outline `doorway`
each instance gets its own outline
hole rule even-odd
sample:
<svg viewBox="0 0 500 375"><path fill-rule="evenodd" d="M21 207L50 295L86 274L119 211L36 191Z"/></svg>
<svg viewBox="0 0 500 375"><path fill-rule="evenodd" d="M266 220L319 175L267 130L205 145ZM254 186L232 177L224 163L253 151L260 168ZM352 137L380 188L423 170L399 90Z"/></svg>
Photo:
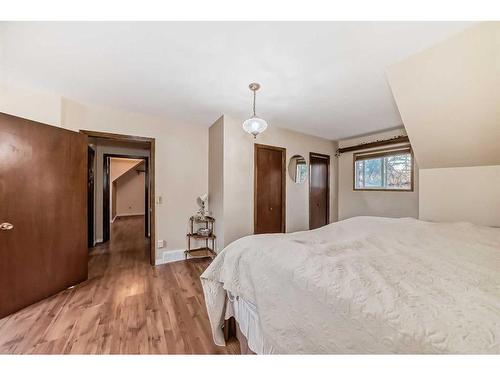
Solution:
<svg viewBox="0 0 500 375"><path fill-rule="evenodd" d="M137 180L140 180L143 187L143 198L144 232L145 237L150 237L149 196L149 157L145 156L140 156L117 154L103 154L103 242L110 241L110 228L111 224L117 217L124 216L141 216L136 207L130 206L131 211L127 212L126 209L121 209L122 204L120 204L123 199L118 199L119 191L127 194L137 195ZM132 186L132 192L129 187L126 192L124 191L126 186ZM113 174L113 161L117 171ZM124 180L129 183L122 187ZM141 173L144 173L144 178L140 179ZM116 164L126 164L123 166L116 166ZM135 198L129 196L129 200ZM117 163L121 161L125 163Z"/></svg>
<svg viewBox="0 0 500 375"><path fill-rule="evenodd" d="M329 199L330 156L316 153L310 153L310 167L309 190L309 229L315 229L323 226L329 223Z"/></svg>
<svg viewBox="0 0 500 375"><path fill-rule="evenodd" d="M254 144L254 234L273 233L284 233L286 228L286 174L285 170L286 156L286 149L278 147L258 144Z"/></svg>
<svg viewBox="0 0 500 375"><path fill-rule="evenodd" d="M94 231L93 245L106 244L109 251L117 246L109 241L114 236L121 241L130 237L132 231L137 234L139 230L141 234L134 237L138 244L142 244L148 248L149 263L155 266L155 203L154 198L155 176L155 139L151 138L81 130L80 132L87 135L92 146L97 148L94 165L95 169L94 178L96 182L92 193L95 197L94 210L89 220L89 232L92 227ZM126 204L124 209L116 211L116 207L120 207L120 200L116 201L118 192L122 188L130 193L131 185L135 186L134 191L137 191L137 176L141 176L142 194L141 199L142 203ZM111 179L111 166L112 160L125 162L130 161L130 166L119 179ZM113 186L118 187L113 194ZM128 188L124 189L126 183Z"/></svg>

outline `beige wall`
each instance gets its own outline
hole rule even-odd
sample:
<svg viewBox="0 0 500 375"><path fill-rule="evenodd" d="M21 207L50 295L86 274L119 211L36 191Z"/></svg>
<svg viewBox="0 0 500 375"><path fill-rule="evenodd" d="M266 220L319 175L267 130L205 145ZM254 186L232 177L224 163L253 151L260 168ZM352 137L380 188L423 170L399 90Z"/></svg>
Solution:
<svg viewBox="0 0 500 375"><path fill-rule="evenodd" d="M209 129L209 165L208 188L208 203L209 211L216 220L215 224L216 244L217 251L221 250L224 246L224 229L223 200L224 194L223 173L224 141L223 134L224 130L223 123L223 117L220 117Z"/></svg>
<svg viewBox="0 0 500 375"><path fill-rule="evenodd" d="M145 173L137 173L136 169L142 169L137 167L124 174L116 180L116 212L117 216L144 215L145 211Z"/></svg>
<svg viewBox="0 0 500 375"><path fill-rule="evenodd" d="M337 221L336 176L337 161L334 155L336 150L336 142L284 129L275 124L270 124L269 128L255 140L252 136L244 132L241 126L243 120L224 115L224 165L223 169L224 193L224 244L226 245L243 236L253 234L253 224L254 150L254 143L266 144L286 148L286 160L287 166L291 157L296 154L304 156L308 162L310 151L330 155L331 162L330 185L330 222ZM286 231L291 232L309 229L309 190L308 181L300 185L293 183L287 174L286 181Z"/></svg>
<svg viewBox="0 0 500 375"><path fill-rule="evenodd" d="M460 221L465 221L483 225L500 227L500 166L483 166L481 167L442 168L420 170L420 216L421 220L440 221L449 221L453 222Z"/></svg>
<svg viewBox="0 0 500 375"><path fill-rule="evenodd" d="M4 85L0 84L0 111L8 114L51 125L60 126L61 118L61 97L52 93L23 88L10 85Z"/></svg>
<svg viewBox="0 0 500 375"><path fill-rule="evenodd" d="M500 22L488 22L473 27L431 48L413 56L389 68L388 79L404 124L413 145L417 160L422 169L433 168L458 167L500 164Z"/></svg>
<svg viewBox="0 0 500 375"><path fill-rule="evenodd" d="M45 91L41 91L36 89L6 84L2 81L0 84L0 111L12 115L54 126L61 126L61 96ZM102 213L101 215L101 238L102 240ZM0 74L0 79L4 78Z"/></svg>
<svg viewBox="0 0 500 375"><path fill-rule="evenodd" d="M414 192L353 191L353 151L339 156L338 176L339 184L338 192L339 196L338 210L339 220L345 219L356 216L410 217L418 218L418 195L419 189L418 170L418 166L415 164L415 173ZM362 143L391 138L395 136L406 134L403 128L395 130L339 141L339 147L347 147Z"/></svg>
<svg viewBox="0 0 500 375"><path fill-rule="evenodd" d="M63 99L63 107L62 126L74 130L84 129L123 134L143 136L155 138L156 142L155 166L156 178L156 196L162 196L162 204L156 204L156 239L166 241L166 250L184 249L186 244L185 238L188 220L191 215L197 211L196 197L208 190L208 128L184 124L180 124L161 118L119 111L107 108L86 105ZM157 257L161 259L161 255L157 250Z"/></svg>
<svg viewBox="0 0 500 375"><path fill-rule="evenodd" d="M120 195L117 189L116 216L125 215L144 214L144 195L145 185L144 177L136 176L132 175L127 178L128 183L123 188L123 182L121 181ZM116 180L125 174L126 172L140 164L144 170L145 166L142 159L110 158L110 216L111 220L114 220L113 211L113 193L115 182L119 189L120 186ZM138 191L138 180L142 180L142 193ZM141 193L143 198L141 208L137 202ZM132 208L125 210L125 207L130 207ZM134 185L134 189L130 188ZM126 203L130 201L130 205Z"/></svg>
<svg viewBox="0 0 500 375"><path fill-rule="evenodd" d="M500 188L498 182L498 172L500 158L500 22L484 22L403 61L389 68L388 79L420 166L420 218L425 220L442 221L469 221L474 223L498 226Z"/></svg>
<svg viewBox="0 0 500 375"><path fill-rule="evenodd" d="M95 153L95 193L94 197L95 201L94 209L95 214L94 218L95 226L95 241L100 243L103 239L103 188L104 183L103 178L104 174L103 167L103 154L115 154L141 156L149 157L149 150L142 149L139 147L130 145L125 147L116 142L92 138L91 140ZM110 218L112 218L111 211L112 207L110 207ZM110 187L110 203L111 201L111 194L112 192Z"/></svg>
<svg viewBox="0 0 500 375"><path fill-rule="evenodd" d="M166 241L166 250L184 249L188 218L197 210L196 197L208 190L208 128L175 122L168 119L80 103L49 93L23 88L20 93L1 85L0 94L0 111L77 131L82 129L150 137L156 138L156 196L162 196L164 203L156 205L156 235L158 240L162 239ZM96 161L97 168L102 168L102 159L100 164ZM156 257L161 259L162 255L159 250Z"/></svg>

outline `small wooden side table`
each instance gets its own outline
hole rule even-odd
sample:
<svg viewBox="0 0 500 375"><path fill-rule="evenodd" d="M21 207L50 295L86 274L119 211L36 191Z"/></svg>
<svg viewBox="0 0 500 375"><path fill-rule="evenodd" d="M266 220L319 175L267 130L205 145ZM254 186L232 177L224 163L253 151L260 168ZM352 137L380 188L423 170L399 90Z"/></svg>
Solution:
<svg viewBox="0 0 500 375"><path fill-rule="evenodd" d="M215 220L213 217L207 216L203 218L192 216L190 219L190 233L187 234L187 249L184 251L185 259L192 258L205 258L209 257L213 259L217 255L215 251L215 242L216 238L214 231ZM199 228L208 229L210 233L206 235L197 233ZM193 245L204 241L204 246L191 248Z"/></svg>

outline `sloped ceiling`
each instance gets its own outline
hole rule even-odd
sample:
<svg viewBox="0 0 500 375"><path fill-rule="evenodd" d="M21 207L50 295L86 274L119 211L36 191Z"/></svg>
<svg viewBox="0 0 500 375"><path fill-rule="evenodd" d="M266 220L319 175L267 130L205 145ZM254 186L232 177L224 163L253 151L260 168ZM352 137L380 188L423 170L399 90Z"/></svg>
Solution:
<svg viewBox="0 0 500 375"><path fill-rule="evenodd" d="M388 79L403 122L411 141L420 168L433 168L458 167L500 164L500 22L486 22L474 26L428 49L388 68Z"/></svg>
<svg viewBox="0 0 500 375"><path fill-rule="evenodd" d="M114 158L110 158L111 166L111 174L110 178L112 182L117 180L129 172L136 169L139 164L144 163L144 160L140 159L136 159Z"/></svg>

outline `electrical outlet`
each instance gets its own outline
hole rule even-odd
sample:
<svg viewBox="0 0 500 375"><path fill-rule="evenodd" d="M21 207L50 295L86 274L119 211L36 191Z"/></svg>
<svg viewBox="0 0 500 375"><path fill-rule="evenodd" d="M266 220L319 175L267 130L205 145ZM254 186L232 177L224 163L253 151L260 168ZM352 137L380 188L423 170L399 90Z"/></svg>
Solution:
<svg viewBox="0 0 500 375"><path fill-rule="evenodd" d="M164 240L158 240L157 243L157 248L164 248L166 245L166 241Z"/></svg>

